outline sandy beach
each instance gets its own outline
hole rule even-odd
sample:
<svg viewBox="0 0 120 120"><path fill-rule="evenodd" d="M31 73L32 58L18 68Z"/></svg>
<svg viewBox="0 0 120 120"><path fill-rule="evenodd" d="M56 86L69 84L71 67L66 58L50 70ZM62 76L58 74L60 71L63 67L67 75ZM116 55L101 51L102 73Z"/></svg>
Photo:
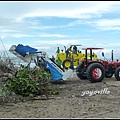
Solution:
<svg viewBox="0 0 120 120"><path fill-rule="evenodd" d="M47 100L43 100L39 99L39 97L33 100L29 100L21 102L13 103L9 103L2 105L0 105L0 118L54 118L62 118L60 119L69 118L120 118L120 105L119 107L120 101L120 81L117 81L114 77L110 78L106 78L101 82L96 83L92 83L88 80L81 80L75 75L74 74L74 79L70 80L65 83L59 84L59 94L53 96ZM52 86L56 85L58 84L52 84L54 85Z"/></svg>

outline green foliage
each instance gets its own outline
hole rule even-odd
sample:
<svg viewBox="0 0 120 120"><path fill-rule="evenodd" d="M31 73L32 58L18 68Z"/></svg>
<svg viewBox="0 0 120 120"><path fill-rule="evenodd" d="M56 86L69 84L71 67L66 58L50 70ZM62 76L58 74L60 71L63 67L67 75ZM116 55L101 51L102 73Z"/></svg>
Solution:
<svg viewBox="0 0 120 120"><path fill-rule="evenodd" d="M15 77L12 78L6 85L7 88L12 91L16 94L20 94L24 96L28 96L33 97L37 95L44 95L42 94L46 95L47 98L48 96L49 95L58 93L58 86L55 87L57 88L52 88L51 84L49 82L50 78L51 80L51 75L50 73L43 70L39 68L35 67L30 70L29 69L24 67L25 66L22 66L20 72L19 70Z"/></svg>

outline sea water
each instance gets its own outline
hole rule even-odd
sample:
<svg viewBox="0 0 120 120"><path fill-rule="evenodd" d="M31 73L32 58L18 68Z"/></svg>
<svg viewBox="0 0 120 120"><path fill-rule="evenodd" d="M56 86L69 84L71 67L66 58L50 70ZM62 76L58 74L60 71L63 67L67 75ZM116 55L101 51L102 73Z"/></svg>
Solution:
<svg viewBox="0 0 120 120"><path fill-rule="evenodd" d="M14 65L14 67L20 67L22 65L26 66L30 63L27 62L24 62L24 61L17 57L8 57L6 58L1 58L1 60L5 63L9 65L9 64L13 63ZM33 60L30 64L30 67L35 67L36 65L34 61Z"/></svg>

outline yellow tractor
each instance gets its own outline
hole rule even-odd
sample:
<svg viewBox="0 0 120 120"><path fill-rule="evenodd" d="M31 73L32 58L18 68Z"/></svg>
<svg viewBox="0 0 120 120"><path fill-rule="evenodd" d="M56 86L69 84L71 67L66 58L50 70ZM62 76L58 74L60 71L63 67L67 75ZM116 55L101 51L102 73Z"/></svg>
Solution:
<svg viewBox="0 0 120 120"><path fill-rule="evenodd" d="M74 67L78 66L85 58L85 53L81 53L83 52L80 50L78 50L77 46L82 46L80 45L70 45L70 46L67 50L65 46L63 47L65 47L65 51L61 50L60 52L59 46L57 50L55 59L58 60L58 58L62 61L61 64L62 67L67 69L68 68L74 69ZM99 58L97 56L94 52L93 55L95 56L93 56L95 60ZM87 55L89 60L90 54L89 52Z"/></svg>

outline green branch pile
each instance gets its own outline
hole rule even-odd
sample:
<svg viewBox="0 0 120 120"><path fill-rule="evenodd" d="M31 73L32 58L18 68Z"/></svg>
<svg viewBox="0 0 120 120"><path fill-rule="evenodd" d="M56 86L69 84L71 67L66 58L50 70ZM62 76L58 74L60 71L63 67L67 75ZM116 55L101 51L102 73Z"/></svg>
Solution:
<svg viewBox="0 0 120 120"><path fill-rule="evenodd" d="M9 81L6 85L7 89L14 92L15 94L19 94L23 96L29 96L33 97L37 95L45 95L47 97L50 95L57 94L59 93L58 88L58 86L57 86L53 88L50 82L48 81L51 79L51 75L50 73L43 70L39 68L35 67L30 70L27 68L23 67L20 71L18 71L16 75L10 80Z"/></svg>

